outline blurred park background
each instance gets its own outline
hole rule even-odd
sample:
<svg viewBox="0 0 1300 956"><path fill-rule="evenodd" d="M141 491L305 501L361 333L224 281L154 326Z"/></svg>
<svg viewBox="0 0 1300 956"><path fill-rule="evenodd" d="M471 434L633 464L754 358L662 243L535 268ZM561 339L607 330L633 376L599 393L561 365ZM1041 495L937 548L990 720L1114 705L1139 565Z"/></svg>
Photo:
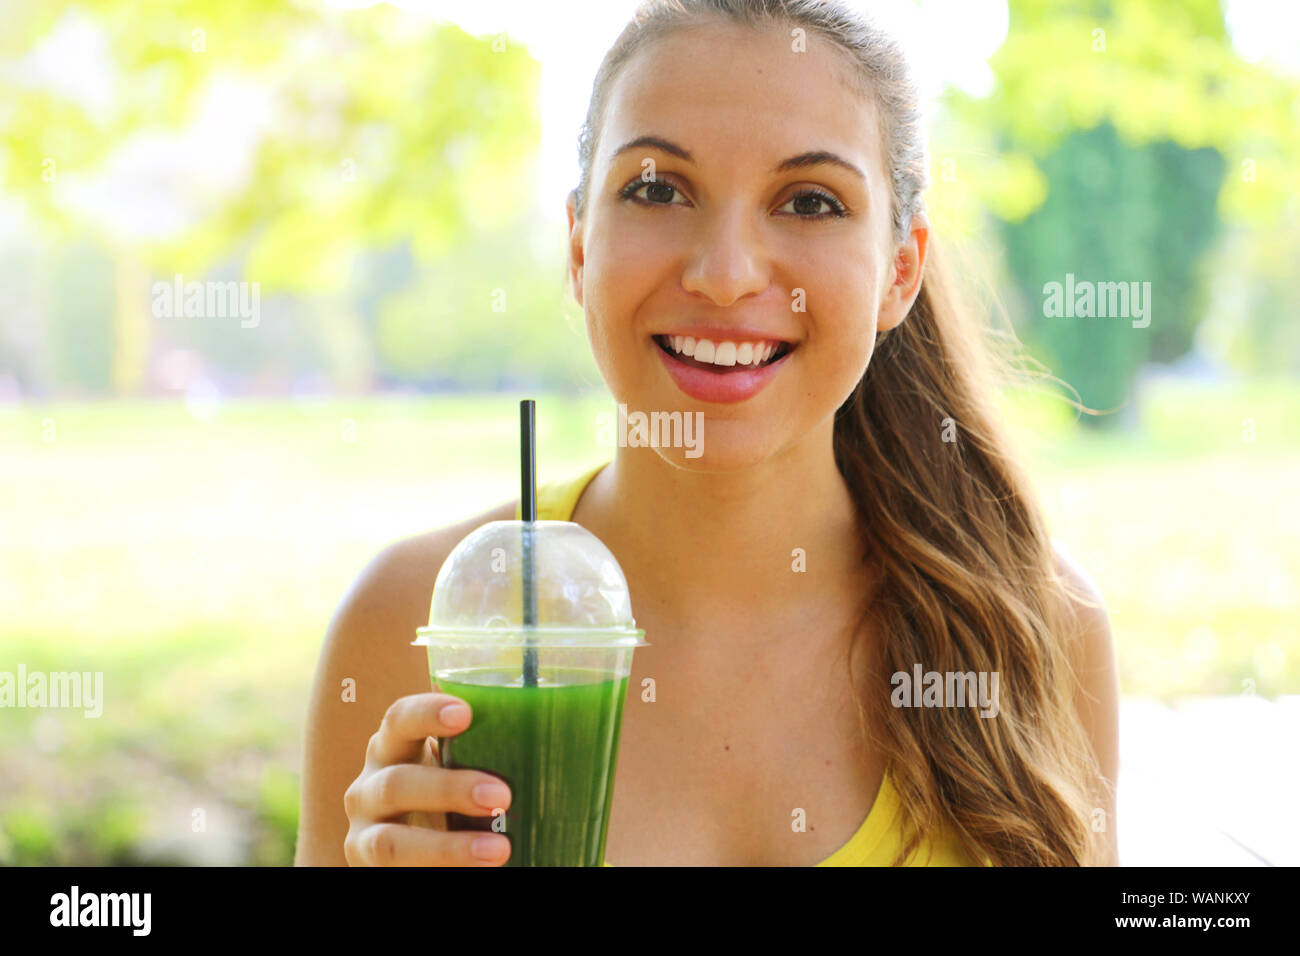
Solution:
<svg viewBox="0 0 1300 956"><path fill-rule="evenodd" d="M613 407L591 359L580 309L564 292L564 194L577 183L576 139L597 64L634 3L236 3L213 0L0 2L0 671L103 671L103 716L36 707L0 710L0 863L287 863L293 860L305 698L327 621L359 569L386 543L481 511L516 494L517 400L539 398L539 478L565 477L613 454L598 444L597 414ZM1217 756L1184 785L1182 809L1261 862L1300 862L1295 824L1300 562L1300 269L1300 62L1289 3L1041 0L899 3L883 5L917 32L933 101L931 215L939 240L957 253L982 313L1005 316L1031 359L1052 376L1005 393L1056 537L1092 575L1108 603L1126 705L1120 829L1127 862L1177 862L1126 824L1125 808L1168 819L1168 799L1140 785ZM1150 283L1150 324L1046 315L1045 284L1082 281ZM189 282L237 291L228 301L186 303Z"/></svg>

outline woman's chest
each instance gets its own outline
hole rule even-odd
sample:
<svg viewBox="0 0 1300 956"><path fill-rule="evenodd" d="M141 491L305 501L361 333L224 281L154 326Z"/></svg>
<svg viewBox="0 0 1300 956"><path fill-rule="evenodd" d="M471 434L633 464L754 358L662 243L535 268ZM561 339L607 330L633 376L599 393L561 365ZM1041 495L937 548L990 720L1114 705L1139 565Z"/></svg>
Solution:
<svg viewBox="0 0 1300 956"><path fill-rule="evenodd" d="M879 788L883 767L866 743L854 693L862 687L860 667L855 681L846 658L810 644L800 648L791 635L786 649L769 635L757 635L751 645L690 639L679 633L669 640L636 650L624 714L605 857L613 865L813 865L846 844L862 824ZM647 637L665 633L646 620ZM723 653L719 646L738 648L738 653Z"/></svg>

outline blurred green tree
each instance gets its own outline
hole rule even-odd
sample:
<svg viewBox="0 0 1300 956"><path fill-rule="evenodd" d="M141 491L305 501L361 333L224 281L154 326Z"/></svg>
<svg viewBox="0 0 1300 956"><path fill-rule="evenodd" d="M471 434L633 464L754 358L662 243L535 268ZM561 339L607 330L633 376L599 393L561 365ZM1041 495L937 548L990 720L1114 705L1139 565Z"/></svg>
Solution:
<svg viewBox="0 0 1300 956"><path fill-rule="evenodd" d="M943 98L947 109L940 131L945 147L936 152L932 200L959 241L980 231L985 211L996 219L1007 250L1006 265L1022 302L1016 318L1057 375L1079 390L1084 404L1107 411L1129 400L1134 375L1143 362L1173 359L1187 350L1211 300L1201 269L1223 221L1260 241L1253 250L1242 243L1235 265L1248 269L1268 259L1266 238L1282 235L1293 217L1300 159L1300 83L1240 57L1232 46L1218 0L1106 2L1102 0L1009 0L1009 36L990 61L995 83L988 96L974 97L954 89ZM1044 319L1043 284L1070 274L1091 281L1150 280L1155 300L1150 328L1136 329L1113 320ZM1092 424L1107 424L1121 416L1082 417Z"/></svg>
<svg viewBox="0 0 1300 956"><path fill-rule="evenodd" d="M362 254L400 244L408 246L416 262L406 279L424 288L418 271L428 266L452 281L443 295L459 296L444 262L459 248L516 231L533 197L533 165L541 135L536 100L540 65L519 45L469 36L457 27L385 6L346 11L309 3L276 5L208 0L79 3L54 0L6 11L0 58L6 58L0 128L0 188L17 197L57 236L82 235L166 280L180 272L190 280L232 262L267 295L282 292L324 303L320 351L338 358L350 347L370 348L363 315L345 297ZM266 102L274 124L257 128L254 142L206 143L203 149L227 148L232 169L248 168L218 190L173 160L159 189L197 215L181 231L160 237L130 233L117 221L68 201L72 187L89 182L162 132L181 136L216 87L241 83ZM22 74L49 37L89 23L113 59L112 95L101 99ZM95 309L80 313L81 326L102 326L121 355L105 365L126 382L144 350L137 338L149 324L110 316L112 293ZM439 361L449 352L384 349L399 374L418 378L412 355ZM450 332L489 350L471 322ZM117 308L149 308L148 299L119 295ZM365 378L368 364L342 361L348 376ZM530 263L515 259L504 272L513 278L529 271Z"/></svg>
<svg viewBox="0 0 1300 956"><path fill-rule="evenodd" d="M116 73L112 97L100 105L46 83L5 83L5 122L0 128L1 184L52 223L99 235L106 223L77 213L57 187L64 178L90 174L117 148L150 131L179 131L194 118L213 82L246 79L273 105L274 125L255 141L250 172L234 189L210 198L206 214L181 236L141 244L156 271L200 273L234 252L246 252L245 269L268 290L328 291L344 286L355 251L408 238L422 262L435 260L471 233L505 227L531 198L530 170L541 132L535 103L540 66L522 47L471 37L457 27L383 6L348 11L318 5L190 0L140 2L51 0L7 12L0 56L30 52L68 19L89 17L107 43ZM230 142L231 161L248 144ZM187 191L205 185L180 182Z"/></svg>
<svg viewBox="0 0 1300 956"><path fill-rule="evenodd" d="M1109 121L1090 130L1075 132L1039 163L1052 188L1044 204L1020 222L1001 223L1008 264L1024 303L1021 314L1031 349L1079 391L1083 404L1105 411L1122 406L1138 369L1143 361L1167 361L1186 353L1205 310L1207 291L1199 265L1218 233L1219 219L1215 205L1226 164L1214 149L1186 150L1168 141L1137 147L1125 146ZM1123 283L1139 296L1128 300L1124 316L1087 316L1048 314L1044 289L1053 282L1066 289L1072 283ZM1080 420L1093 425L1109 420L1105 416L1086 416Z"/></svg>
<svg viewBox="0 0 1300 956"><path fill-rule="evenodd" d="M75 242L61 247L57 252L48 274L48 288L46 294L48 344L52 378L57 385L73 391L90 390L96 392L107 390L111 380L113 352L112 327L106 322L86 322L103 303L112 301L114 277L111 264L91 243Z"/></svg>

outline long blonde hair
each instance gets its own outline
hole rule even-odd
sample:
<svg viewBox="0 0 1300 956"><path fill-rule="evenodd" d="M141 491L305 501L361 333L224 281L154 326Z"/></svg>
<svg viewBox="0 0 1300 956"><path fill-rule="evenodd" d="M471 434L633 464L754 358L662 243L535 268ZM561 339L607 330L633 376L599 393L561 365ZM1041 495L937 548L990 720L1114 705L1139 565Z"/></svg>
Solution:
<svg viewBox="0 0 1300 956"><path fill-rule="evenodd" d="M903 804L905 836L894 864L903 864L931 834L948 827L973 859L1000 865L1075 865L1097 862L1091 818L1103 795L1091 791L1100 774L1072 701L1076 685L1067 650L1066 596L1087 601L1057 571L1054 550L1031 485L1017 463L991 400L998 372L1009 368L1006 358L981 339L952 291L941 251L931 238L922 286L906 321L878 335L874 357L834 422L834 458L864 521L864 560L875 562L877 587L861 624L874 620L872 683L857 700L863 728L871 727ZM895 242L905 239L929 181L927 152L916 82L898 41L871 21L831 0L651 0L642 4L601 62L579 144L581 179L575 191L576 219L584 215L589 177L611 85L632 55L656 39L699 22L721 20L750 27L801 26L810 43L820 38L847 56L865 94L878 105ZM918 662L926 671L998 673L1006 694L989 720L964 707L893 707L889 674L911 673Z"/></svg>

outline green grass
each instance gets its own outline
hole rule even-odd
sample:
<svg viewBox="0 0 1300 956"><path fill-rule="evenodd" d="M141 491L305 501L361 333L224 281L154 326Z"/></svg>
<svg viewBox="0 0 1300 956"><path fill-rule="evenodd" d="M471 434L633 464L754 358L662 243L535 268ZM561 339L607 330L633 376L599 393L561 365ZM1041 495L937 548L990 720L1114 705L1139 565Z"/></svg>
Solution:
<svg viewBox="0 0 1300 956"><path fill-rule="evenodd" d="M336 605L360 569L385 543L463 518L517 495L517 397L335 399L325 402L236 402L196 419L180 404L133 402L0 408L0 669L102 671L104 716L89 720L74 710L0 710L0 863L126 863L186 861L197 839L217 840L221 818L241 834L238 862L283 864L293 858L302 718L321 637ZM1096 435L1073 425L1070 407L1041 397L1018 396L1007 405L1026 442L1029 465L1054 534L1091 572L1106 599L1118 651L1123 693L1161 696L1240 693L1246 680L1264 697L1300 687L1300 636L1296 634L1300 515L1293 490L1300 470L1300 386L1256 383L1226 388L1161 385L1143 397L1143 430L1124 436ZM566 477L613 454L596 444L597 413L612 409L612 401L545 397L539 402L539 478ZM191 813L200 806L214 823L206 837L191 832ZM1245 419L1253 420L1255 442L1242 440Z"/></svg>

